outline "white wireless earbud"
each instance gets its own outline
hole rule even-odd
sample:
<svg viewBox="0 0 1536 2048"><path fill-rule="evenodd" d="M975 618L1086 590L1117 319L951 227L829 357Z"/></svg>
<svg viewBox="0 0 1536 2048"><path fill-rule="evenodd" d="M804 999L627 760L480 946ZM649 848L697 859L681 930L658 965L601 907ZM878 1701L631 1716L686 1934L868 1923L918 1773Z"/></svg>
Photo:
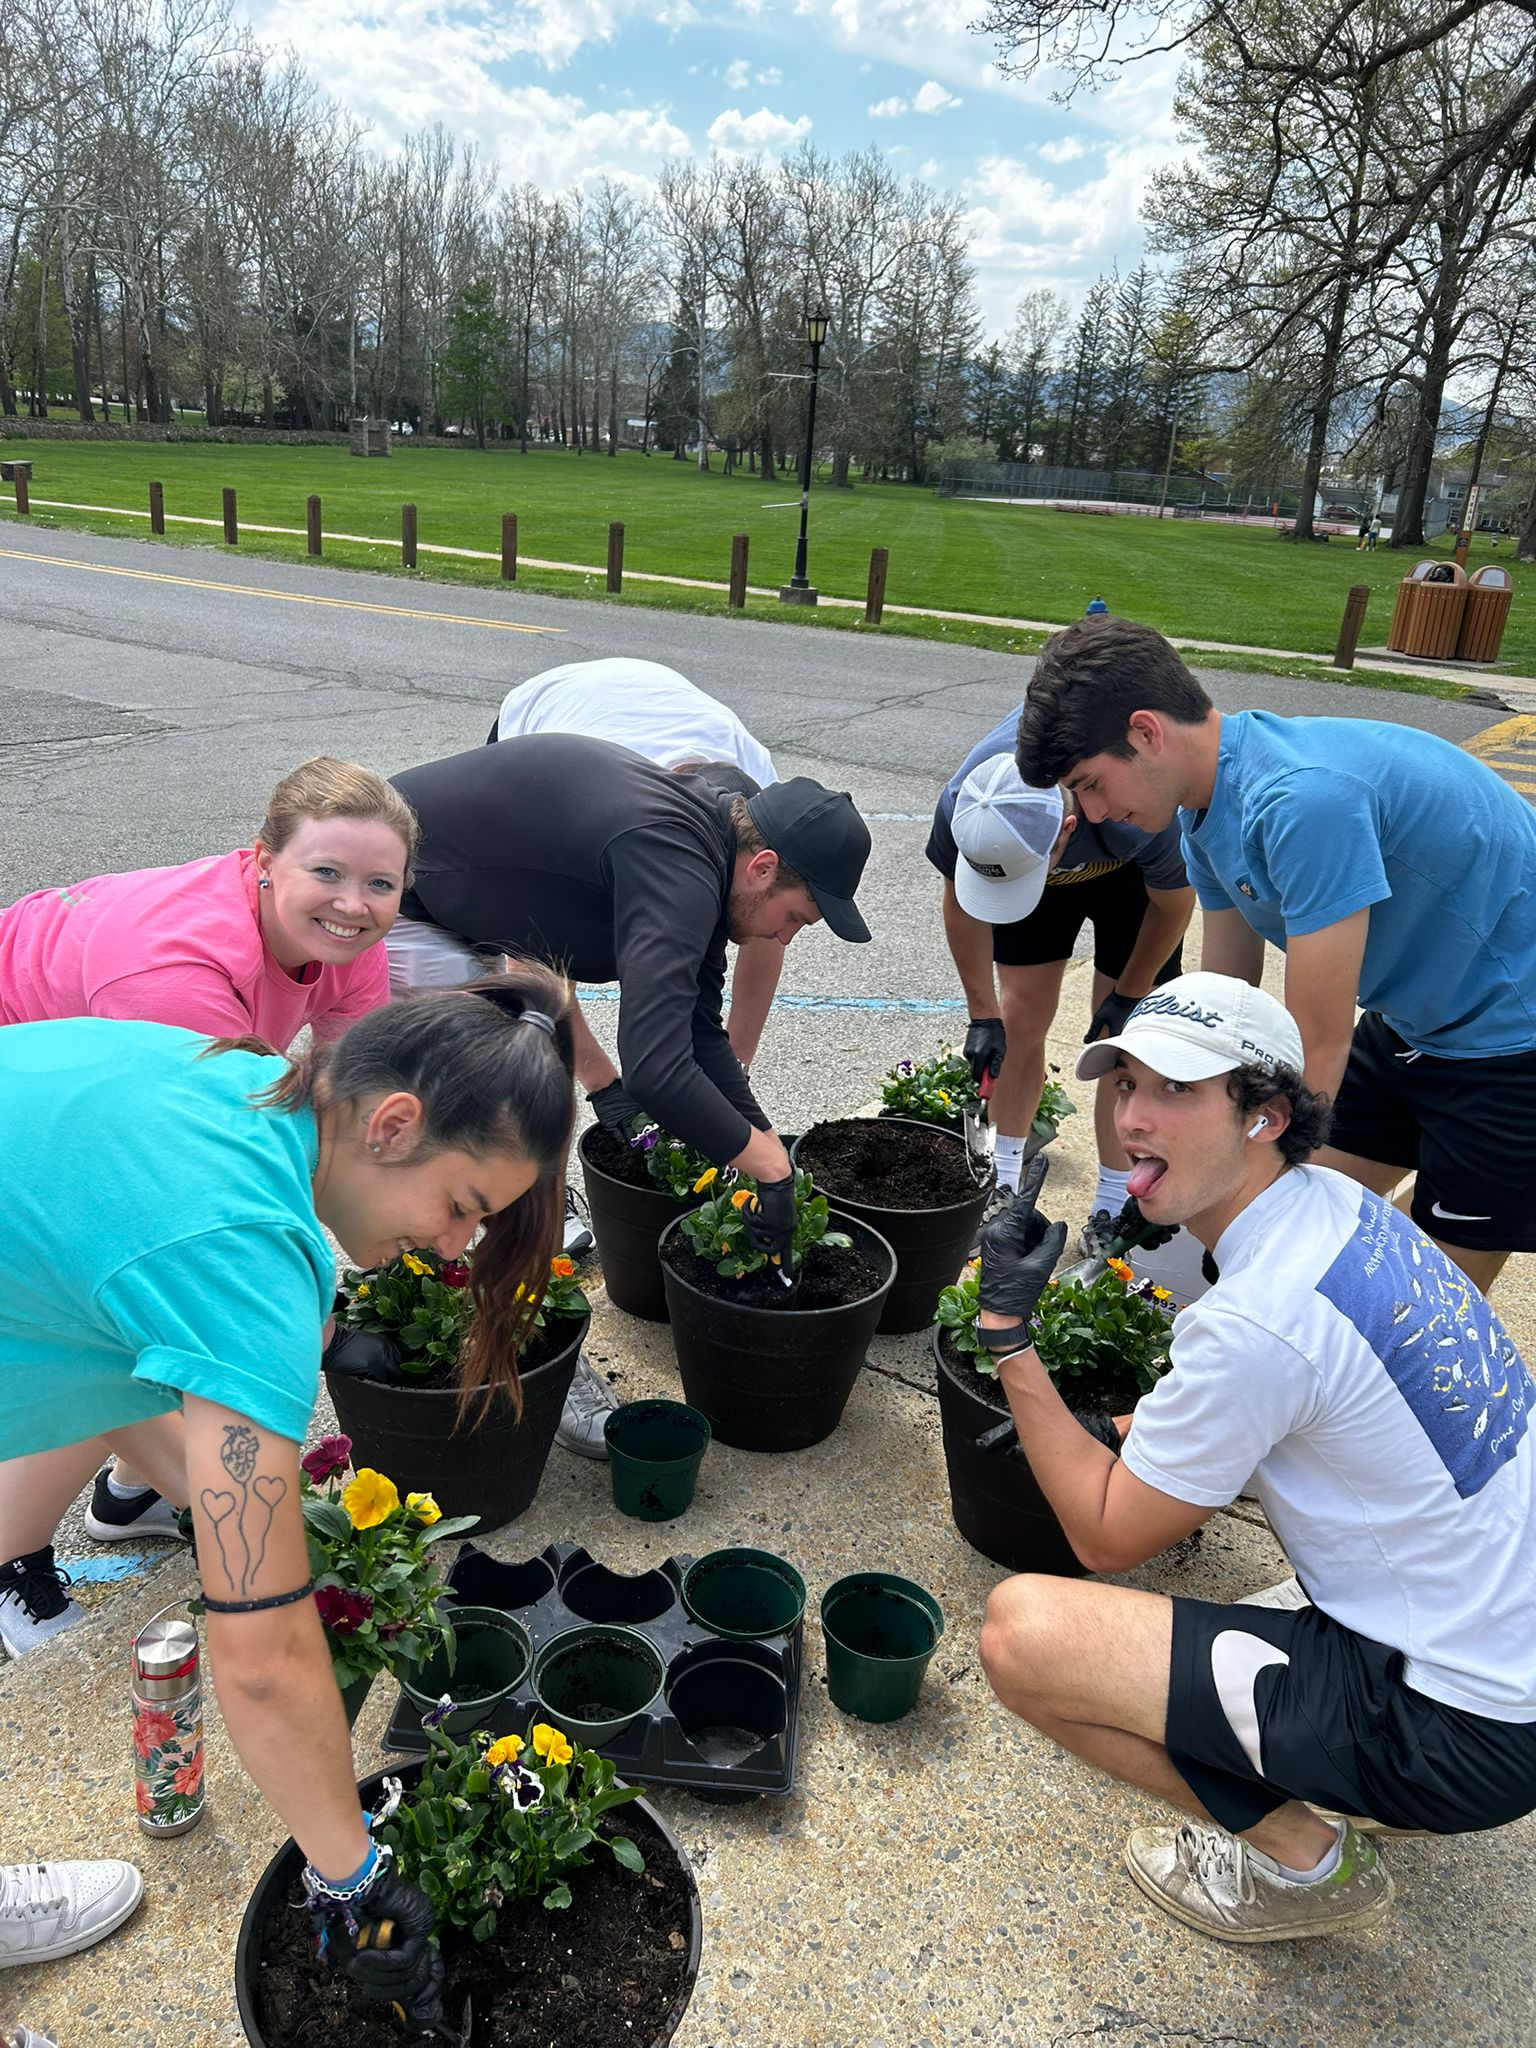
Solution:
<svg viewBox="0 0 1536 2048"><path fill-rule="evenodd" d="M1262 1131L1269 1127L1270 1121L1267 1116L1260 1116L1250 1128L1247 1133L1248 1138L1254 1138Z"/></svg>

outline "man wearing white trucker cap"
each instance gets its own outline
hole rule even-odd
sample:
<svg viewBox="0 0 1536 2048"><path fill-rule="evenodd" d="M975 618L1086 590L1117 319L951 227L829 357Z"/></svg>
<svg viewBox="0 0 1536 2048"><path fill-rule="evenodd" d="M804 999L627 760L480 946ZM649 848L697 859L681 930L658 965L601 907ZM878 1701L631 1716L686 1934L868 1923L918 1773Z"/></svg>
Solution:
<svg viewBox="0 0 1536 2048"><path fill-rule="evenodd" d="M1002 1703L1066 1748L1190 1815L1183 1825L1135 1828L1124 1851L1134 1883L1170 1915L1215 1938L1251 1943L1342 1931L1385 1912L1394 1888L1368 1830L1459 1833L1496 1827L1536 1809L1536 1636L1528 1616L1536 1559L1536 1458L1529 1432L1535 1389L1500 1319L1448 1258L1387 1200L1341 1174L1304 1163L1326 1134L1327 1102L1302 1084L1302 1034L1273 996L1231 977L1199 972L1170 981L1137 1006L1123 1030L1082 1053L1079 1075L1114 1074L1117 1132L1131 1160L1130 1191L1152 1221L1185 1223L1208 1248L1220 1277L1176 1322L1170 1372L1137 1408L1118 1458L1070 1416L1030 1344L1030 1320L1064 1237L1034 1211L1037 1177L983 1234L979 1316L1029 1464L1084 1564L1093 1572L1124 1572L1172 1545L1245 1490L1257 1497L1299 1574L1293 1605L1218 1604L1045 1576L1016 1576L993 1590L980 1643L985 1670Z"/></svg>
<svg viewBox="0 0 1536 2048"><path fill-rule="evenodd" d="M943 915L946 937L966 998L969 1019L964 1048L977 1081L988 1070L997 1077L992 1107L999 1191L1017 1188L1024 1146L1045 1083L1046 1040L1058 1006L1065 972L1085 921L1094 927L1094 969L1087 1039L1118 1027L1140 996L1180 967L1179 946L1193 908L1175 827L1154 835L1116 824L1095 829L1060 790L1025 786L1013 762L1019 712L1016 708L973 748L938 798L925 855L944 877ZM1090 1255L1107 1244L1125 1200L1126 1163L1114 1139L1112 1095L1100 1088L1095 1113L1099 1174L1081 1249Z"/></svg>

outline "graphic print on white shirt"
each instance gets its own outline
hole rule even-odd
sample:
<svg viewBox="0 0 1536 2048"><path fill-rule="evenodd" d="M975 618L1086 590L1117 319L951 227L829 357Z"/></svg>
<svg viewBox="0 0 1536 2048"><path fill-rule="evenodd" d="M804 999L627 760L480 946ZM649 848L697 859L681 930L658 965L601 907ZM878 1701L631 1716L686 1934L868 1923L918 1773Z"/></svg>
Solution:
<svg viewBox="0 0 1536 2048"><path fill-rule="evenodd" d="M1528 1427L1532 1398L1531 1381L1507 1331L1486 1300L1449 1261L1435 1257L1416 1228L1380 1197L1364 1190L1356 1230L1319 1281L1316 1290L1343 1313L1383 1364L1463 1500L1477 1494L1514 1454Z"/></svg>

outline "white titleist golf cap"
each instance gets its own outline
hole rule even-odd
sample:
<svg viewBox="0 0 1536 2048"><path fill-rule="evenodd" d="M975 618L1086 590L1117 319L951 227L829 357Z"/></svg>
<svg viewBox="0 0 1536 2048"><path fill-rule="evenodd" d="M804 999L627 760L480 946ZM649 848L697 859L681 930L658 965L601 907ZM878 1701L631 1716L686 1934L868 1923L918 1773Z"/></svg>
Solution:
<svg viewBox="0 0 1536 2048"><path fill-rule="evenodd" d="M1192 1083L1249 1065L1270 1071L1281 1065L1301 1074L1305 1063L1301 1034L1292 1016L1276 998L1242 980L1207 972L1194 972L1174 978L1154 990L1137 1005L1120 1034L1093 1042L1079 1057L1076 1070L1079 1079L1095 1079L1111 1071L1122 1050L1169 1079Z"/></svg>
<svg viewBox="0 0 1536 2048"><path fill-rule="evenodd" d="M1050 854L1063 823L1063 801L1060 787L1034 788L1024 783L1011 756L999 755L984 762L965 778L957 794L951 828L960 857L953 880L960 908L979 920L996 925L1014 923L1030 915L1038 905L1047 879Z"/></svg>

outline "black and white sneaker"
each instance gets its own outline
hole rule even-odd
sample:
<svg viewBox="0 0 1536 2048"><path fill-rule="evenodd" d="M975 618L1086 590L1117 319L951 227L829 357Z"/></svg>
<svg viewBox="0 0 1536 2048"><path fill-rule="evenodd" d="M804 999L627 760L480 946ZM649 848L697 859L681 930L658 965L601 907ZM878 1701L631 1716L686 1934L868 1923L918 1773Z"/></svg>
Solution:
<svg viewBox="0 0 1536 2048"><path fill-rule="evenodd" d="M83 1519L86 1530L96 1540L106 1542L146 1539L183 1540L178 1523L178 1511L152 1488L145 1487L122 1499L109 1484L110 1467L103 1467L96 1476L90 1504Z"/></svg>
<svg viewBox="0 0 1536 2048"><path fill-rule="evenodd" d="M10 1657L19 1658L77 1621L84 1611L68 1596L69 1575L55 1565L52 1545L0 1563L0 1645Z"/></svg>
<svg viewBox="0 0 1536 2048"><path fill-rule="evenodd" d="M595 1241L585 1214L585 1204L568 1184L565 1193L565 1211L563 1241L563 1251L567 1257L578 1257L591 1250Z"/></svg>

